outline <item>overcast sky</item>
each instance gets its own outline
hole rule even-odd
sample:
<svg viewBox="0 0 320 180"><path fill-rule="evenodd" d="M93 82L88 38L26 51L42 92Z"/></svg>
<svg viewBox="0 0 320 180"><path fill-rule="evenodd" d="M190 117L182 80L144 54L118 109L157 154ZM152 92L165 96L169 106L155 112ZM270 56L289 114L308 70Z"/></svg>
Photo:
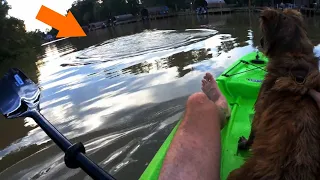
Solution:
<svg viewBox="0 0 320 180"><path fill-rule="evenodd" d="M66 10L70 8L74 0L7 0L8 4L11 6L11 10L9 10L9 15L24 20L26 27L28 31L32 30L39 29L43 31L47 28L51 29L51 27L35 19L38 12L42 4L43 5L44 5L59 13L64 15L66 14Z"/></svg>

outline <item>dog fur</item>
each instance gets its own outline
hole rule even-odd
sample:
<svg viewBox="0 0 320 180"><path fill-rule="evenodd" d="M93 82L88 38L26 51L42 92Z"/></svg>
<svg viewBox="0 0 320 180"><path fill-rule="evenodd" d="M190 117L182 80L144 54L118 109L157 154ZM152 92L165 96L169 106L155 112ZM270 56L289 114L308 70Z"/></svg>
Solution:
<svg viewBox="0 0 320 180"><path fill-rule="evenodd" d="M262 44L264 52L269 59L267 66L267 73L261 87L255 106L255 113L252 125L251 133L248 141L243 138L239 141L239 148L246 149L251 148L251 155L241 167L233 171L229 175L228 180L311 180L320 179L320 111L316 103L307 93L309 89L319 90L319 63L313 52L313 46L307 35L306 28L304 24L302 15L298 11L292 10L288 10L280 11L272 9L265 9L260 15L261 29L263 35Z"/></svg>

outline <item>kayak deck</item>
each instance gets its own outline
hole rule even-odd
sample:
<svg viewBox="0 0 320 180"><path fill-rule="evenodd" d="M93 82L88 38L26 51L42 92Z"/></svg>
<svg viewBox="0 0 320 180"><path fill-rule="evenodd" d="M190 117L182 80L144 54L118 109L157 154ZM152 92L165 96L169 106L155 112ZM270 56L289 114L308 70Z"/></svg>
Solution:
<svg viewBox="0 0 320 180"><path fill-rule="evenodd" d="M233 170L240 167L243 164L245 156L247 156L249 152L238 152L237 148L239 137L243 136L248 137L251 130L251 124L254 113L253 107L260 89L262 80L263 80L266 73L265 67L268 60L262 53L258 53L260 61L255 61L257 53L253 52L241 58L235 62L219 76L216 80L221 91L225 96L231 109L231 116L228 123L221 132L221 143L222 147L221 156L221 167L220 174L222 180L226 179L229 173ZM179 125L178 123L154 157L140 178L140 180L154 180L158 179L164 158Z"/></svg>

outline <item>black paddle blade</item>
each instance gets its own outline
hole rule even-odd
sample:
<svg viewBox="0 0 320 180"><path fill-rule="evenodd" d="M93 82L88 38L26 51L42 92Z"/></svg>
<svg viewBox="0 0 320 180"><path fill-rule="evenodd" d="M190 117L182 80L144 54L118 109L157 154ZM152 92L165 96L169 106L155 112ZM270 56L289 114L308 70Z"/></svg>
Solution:
<svg viewBox="0 0 320 180"><path fill-rule="evenodd" d="M39 109L40 90L36 84L25 75L18 69L12 68L5 74L3 78L0 79L0 111L6 118L10 118L25 117L29 111L35 109Z"/></svg>

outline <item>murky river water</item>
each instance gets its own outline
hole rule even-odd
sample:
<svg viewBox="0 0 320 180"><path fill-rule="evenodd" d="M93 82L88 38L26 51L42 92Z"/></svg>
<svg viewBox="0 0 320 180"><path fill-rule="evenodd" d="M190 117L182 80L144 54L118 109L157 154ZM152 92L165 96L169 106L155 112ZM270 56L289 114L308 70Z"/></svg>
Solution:
<svg viewBox="0 0 320 180"><path fill-rule="evenodd" d="M156 152L179 119L184 109L185 101L189 95L200 90L200 79L206 71L213 72L217 77L226 68L241 56L256 50L259 35L257 14L240 13L236 14L197 17L191 16L167 19L145 23L128 24L111 29L94 32L87 37L79 39L67 39L44 46L46 55L40 59L2 65L1 69L5 70L12 65L23 69L26 74L34 79L42 89L41 106L41 112L65 135L73 142L83 141L87 149L87 153L92 159L118 179L138 179ZM71 170L66 168L63 161L63 154L31 119L5 120L1 116L0 127L0 179L91 179L81 170ZM320 57L320 34L318 33L320 22L319 17L307 18L310 37L316 46L315 51Z"/></svg>

